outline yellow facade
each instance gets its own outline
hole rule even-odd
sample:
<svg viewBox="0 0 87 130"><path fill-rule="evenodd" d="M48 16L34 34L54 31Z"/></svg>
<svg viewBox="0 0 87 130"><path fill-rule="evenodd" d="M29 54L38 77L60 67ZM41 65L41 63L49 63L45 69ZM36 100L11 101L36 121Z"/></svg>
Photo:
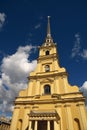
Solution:
<svg viewBox="0 0 87 130"><path fill-rule="evenodd" d="M37 60L37 66L35 71L30 73L28 86L26 90L22 90L19 94L15 101L15 105L12 119L11 126L10 130L87 130L87 121L85 105L85 99L82 94L79 90L77 86L71 86L68 82L68 75L65 68L60 67L58 54L57 53L57 48L51 36L50 25L50 19L48 16L47 35L45 41L39 48L39 56Z"/></svg>

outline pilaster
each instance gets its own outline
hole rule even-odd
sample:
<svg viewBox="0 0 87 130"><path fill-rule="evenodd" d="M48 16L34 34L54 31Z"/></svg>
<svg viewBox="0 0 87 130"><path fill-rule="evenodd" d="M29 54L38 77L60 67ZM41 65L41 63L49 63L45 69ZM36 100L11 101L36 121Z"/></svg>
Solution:
<svg viewBox="0 0 87 130"><path fill-rule="evenodd" d="M19 106L15 106L13 115L12 120L12 121L11 125L10 130L16 130L17 128L18 119L20 108ZM15 124L15 125L14 126L14 124Z"/></svg>
<svg viewBox="0 0 87 130"><path fill-rule="evenodd" d="M59 81L57 75L54 79L54 93L58 94L59 92Z"/></svg>
<svg viewBox="0 0 87 130"><path fill-rule="evenodd" d="M59 119L57 119L58 125L58 130L63 130L63 124L62 111L62 105L61 104L57 104L55 107L59 117ZM54 130L56 130L55 128Z"/></svg>
<svg viewBox="0 0 87 130"><path fill-rule="evenodd" d="M65 107L66 113L67 126L67 130L74 130L73 121L72 115L71 111L70 104L67 104L63 107Z"/></svg>
<svg viewBox="0 0 87 130"><path fill-rule="evenodd" d="M63 78L64 84L64 89L65 93L68 93L67 81L67 77L65 75L61 78Z"/></svg>
<svg viewBox="0 0 87 130"><path fill-rule="evenodd" d="M81 113L79 113L81 121L82 121L82 127L81 125L82 129L83 130L87 130L87 122L86 111L83 103L78 103L77 105L79 108L79 112Z"/></svg>
<svg viewBox="0 0 87 130"><path fill-rule="evenodd" d="M29 114L30 112L30 107L29 106L25 106L24 109L25 109L24 112L25 110L24 115L23 121L22 130L24 130L28 127L29 123L28 119L29 120L28 112Z"/></svg>
<svg viewBox="0 0 87 130"><path fill-rule="evenodd" d="M38 79L36 82L35 91L35 95L40 95L40 81Z"/></svg>
<svg viewBox="0 0 87 130"><path fill-rule="evenodd" d="M58 59L54 58L54 70L56 71L58 69L58 65L57 60Z"/></svg>
<svg viewBox="0 0 87 130"><path fill-rule="evenodd" d="M28 96L32 96L33 83L33 80L31 80L29 81L28 92Z"/></svg>
<svg viewBox="0 0 87 130"><path fill-rule="evenodd" d="M59 122L55 121L54 122L54 130L61 130L60 127L60 126Z"/></svg>

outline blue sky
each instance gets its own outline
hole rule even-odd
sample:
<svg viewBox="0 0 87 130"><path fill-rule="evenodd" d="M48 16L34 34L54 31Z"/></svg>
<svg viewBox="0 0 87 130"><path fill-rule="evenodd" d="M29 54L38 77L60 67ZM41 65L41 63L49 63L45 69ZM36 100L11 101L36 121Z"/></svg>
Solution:
<svg viewBox="0 0 87 130"><path fill-rule="evenodd" d="M69 75L69 83L72 85L79 85L77 86L82 87L81 90L85 92L84 96L87 96L87 1L85 0L75 0L71 1L59 0L46 0L42 1L38 0L37 1L33 0L11 0L13 1L5 0L1 0L0 3L0 67L1 76L0 81L0 98L1 108L0 106L1 113L8 115L12 110L12 102L15 97L21 89L25 88L27 82L26 78L33 69L35 69L36 64L36 59L38 56L38 51L37 46L41 45L43 43L46 36L47 26L47 15L51 16L51 33L54 40L57 44L60 63L61 66L65 67ZM4 108L3 110L2 112L2 108Z"/></svg>

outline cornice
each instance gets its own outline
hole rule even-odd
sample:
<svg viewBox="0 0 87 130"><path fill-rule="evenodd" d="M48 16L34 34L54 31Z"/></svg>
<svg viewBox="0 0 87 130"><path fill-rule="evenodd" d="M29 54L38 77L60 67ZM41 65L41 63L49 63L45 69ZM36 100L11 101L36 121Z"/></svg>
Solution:
<svg viewBox="0 0 87 130"><path fill-rule="evenodd" d="M82 92L69 92L71 93L66 93L58 94L54 93L50 95L49 96L53 98L55 97L56 98L61 98L63 96L68 96L72 94L72 95L83 94ZM19 99L24 99L29 100L27 99L32 99L38 96L40 99L41 95L35 95L36 96L19 96L15 98L17 99L21 100ZM43 96L48 96L46 95L42 95ZM84 98L85 98L85 97L84 96Z"/></svg>
<svg viewBox="0 0 87 130"><path fill-rule="evenodd" d="M85 98L83 97L77 97L75 98L63 98L59 99L58 97L58 99L56 98L52 99L54 98L48 99L43 99L45 100L38 99L40 100L35 99L37 100L32 99L32 100L28 101L24 100L26 101L21 100L23 101L15 101L15 105L28 105L41 104L50 104L63 103L63 104L66 103L78 103L76 102L80 101L84 102L85 100Z"/></svg>
<svg viewBox="0 0 87 130"><path fill-rule="evenodd" d="M32 120L36 119L34 120L38 119L36 120L49 120L47 119L52 120L60 119L59 115L58 114L55 110L46 110L48 111L41 110L37 111L39 110L34 110L30 111L31 112L27 115L29 115L29 119Z"/></svg>
<svg viewBox="0 0 87 130"><path fill-rule="evenodd" d="M53 43L49 46L39 46L39 49L47 49L58 46L55 44L57 43ZM45 43L44 41L43 45Z"/></svg>
<svg viewBox="0 0 87 130"><path fill-rule="evenodd" d="M54 54L51 54L47 56L46 55L40 56L38 57L37 61L44 60L44 59L57 58L58 61L58 56L55 52Z"/></svg>
<svg viewBox="0 0 87 130"><path fill-rule="evenodd" d="M49 77L62 76L68 76L68 74L65 70L65 72L61 72L52 71L48 72L36 73L36 75L30 76L29 75L28 79L37 79L40 78L38 79L43 78Z"/></svg>

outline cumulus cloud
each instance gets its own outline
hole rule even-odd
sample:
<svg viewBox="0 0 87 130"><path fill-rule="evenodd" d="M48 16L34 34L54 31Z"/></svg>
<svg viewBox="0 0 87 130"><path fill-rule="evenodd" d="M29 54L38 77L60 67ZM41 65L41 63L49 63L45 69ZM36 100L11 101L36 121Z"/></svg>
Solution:
<svg viewBox="0 0 87 130"><path fill-rule="evenodd" d="M76 33L75 36L75 40L74 45L72 49L72 52L71 57L73 58L78 55L79 55L81 47L80 42L80 37L79 33Z"/></svg>
<svg viewBox="0 0 87 130"><path fill-rule="evenodd" d="M30 45L29 47L28 45L24 47L19 47L17 51L13 54L3 58L1 66L1 70L0 87L0 111L2 111L4 113L11 112L13 109L13 102L15 98L18 94L20 90L26 88L27 86L27 76L28 76L30 72L34 70L37 64L37 61L36 60L30 61L29 58L30 54L37 48L35 47Z"/></svg>
<svg viewBox="0 0 87 130"><path fill-rule="evenodd" d="M87 107L87 81L85 81L80 89L80 91L82 91L84 96L86 97L86 109Z"/></svg>
<svg viewBox="0 0 87 130"><path fill-rule="evenodd" d="M75 35L75 40L74 45L72 49L71 57L73 58L77 57L75 58L79 57L80 59L87 60L87 49L82 48L84 49L82 49L81 44L81 40L80 35L81 34L77 33Z"/></svg>
<svg viewBox="0 0 87 130"><path fill-rule="evenodd" d="M87 49L83 49L83 50L80 55L81 55L82 58L86 60L87 60Z"/></svg>
<svg viewBox="0 0 87 130"><path fill-rule="evenodd" d="M0 13L0 30L1 30L5 22L6 18L6 14L4 13Z"/></svg>

